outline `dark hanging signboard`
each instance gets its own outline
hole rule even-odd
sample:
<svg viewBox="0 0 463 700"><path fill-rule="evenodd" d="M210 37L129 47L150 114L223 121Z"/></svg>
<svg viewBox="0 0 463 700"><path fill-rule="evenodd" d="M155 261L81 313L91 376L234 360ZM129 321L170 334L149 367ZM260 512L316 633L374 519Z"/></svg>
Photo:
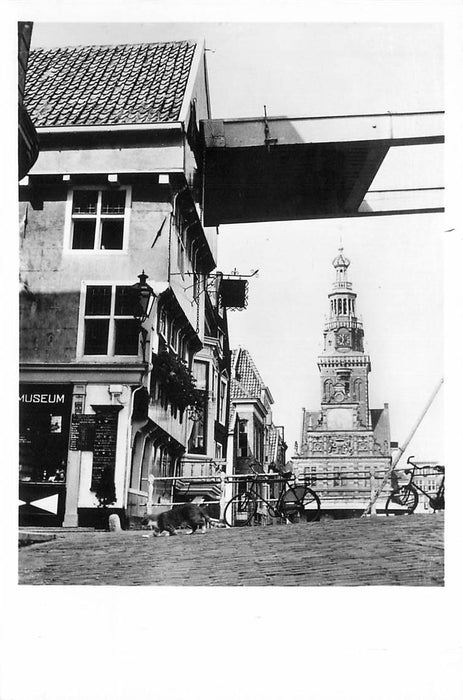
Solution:
<svg viewBox="0 0 463 700"><path fill-rule="evenodd" d="M231 310L236 309L243 309L247 307L248 295L248 280L228 278L223 278L221 283L220 290L223 305Z"/></svg>
<svg viewBox="0 0 463 700"><path fill-rule="evenodd" d="M106 469L114 474L116 454L118 413L122 406L113 406L101 405L103 406L92 406L96 412L96 418L93 448L93 463L91 489L94 490L101 480Z"/></svg>

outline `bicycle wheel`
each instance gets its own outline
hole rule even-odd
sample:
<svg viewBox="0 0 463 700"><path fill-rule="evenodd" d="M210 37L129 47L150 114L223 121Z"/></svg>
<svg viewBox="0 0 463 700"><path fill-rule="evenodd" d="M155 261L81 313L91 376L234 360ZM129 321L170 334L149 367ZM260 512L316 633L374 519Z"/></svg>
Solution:
<svg viewBox="0 0 463 700"><path fill-rule="evenodd" d="M280 509L283 515L291 522L301 519L311 522L318 518L320 510L320 500L317 494L308 487L302 485L291 487L283 493L280 502Z"/></svg>
<svg viewBox="0 0 463 700"><path fill-rule="evenodd" d="M245 493L234 496L227 504L224 511L224 519L227 525L231 527L240 527L248 525L254 517L257 511L257 500L253 494L246 492Z"/></svg>
<svg viewBox="0 0 463 700"><path fill-rule="evenodd" d="M418 503L418 491L411 485L407 485L401 487L396 491L391 494L387 500L385 508L387 516L392 515L401 515L412 514L416 508Z"/></svg>

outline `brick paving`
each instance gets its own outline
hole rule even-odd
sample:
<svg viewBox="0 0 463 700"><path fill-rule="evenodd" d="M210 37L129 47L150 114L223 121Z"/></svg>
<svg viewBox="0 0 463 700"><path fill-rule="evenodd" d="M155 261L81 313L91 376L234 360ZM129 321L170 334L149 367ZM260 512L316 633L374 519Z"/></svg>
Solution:
<svg viewBox="0 0 463 700"><path fill-rule="evenodd" d="M444 518L442 513L391 518L379 517L283 526L212 529L203 534L187 535L182 532L176 537L153 537L148 531L98 532L59 532L54 540L21 548L19 552L19 584L125 585L252 586L341 586L376 585L440 586L444 585Z"/></svg>

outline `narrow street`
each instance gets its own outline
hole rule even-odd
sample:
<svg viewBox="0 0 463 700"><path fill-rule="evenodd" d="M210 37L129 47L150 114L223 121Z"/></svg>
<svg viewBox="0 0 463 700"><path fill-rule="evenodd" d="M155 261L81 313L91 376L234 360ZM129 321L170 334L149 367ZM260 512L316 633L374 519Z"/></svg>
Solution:
<svg viewBox="0 0 463 700"><path fill-rule="evenodd" d="M321 522L307 525L214 529L192 536L182 532L176 537L153 537L148 531L98 532L57 532L54 540L22 547L19 551L19 584L28 584L152 586L157 585L213 586L342 586L375 585L440 586L444 585L444 513L437 514L390 518L383 517Z"/></svg>

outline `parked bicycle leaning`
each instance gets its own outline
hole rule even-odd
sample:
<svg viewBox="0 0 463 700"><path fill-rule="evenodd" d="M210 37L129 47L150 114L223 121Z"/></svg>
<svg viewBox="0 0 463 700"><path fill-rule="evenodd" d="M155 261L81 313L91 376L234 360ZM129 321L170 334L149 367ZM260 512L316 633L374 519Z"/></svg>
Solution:
<svg viewBox="0 0 463 700"><path fill-rule="evenodd" d="M305 484L298 484L295 475L291 472L286 472L275 476L258 472L250 465L252 474L247 482L245 491L235 495L227 504L224 511L224 519L228 526L245 526L251 524L257 524L258 520L257 516L265 504L267 514L272 518L279 518L287 522L293 522L300 520L311 522L318 519L320 511L320 500L317 494ZM277 500L273 502L262 495L260 485L269 483L283 483L283 488Z"/></svg>
<svg viewBox="0 0 463 700"><path fill-rule="evenodd" d="M439 465L431 465L425 464L421 465L412 461L413 455L407 459L407 465L411 465L410 469L398 470L392 472L391 477L392 492L387 500L385 508L386 515L394 515L411 514L416 510L419 500L419 492L427 498L430 506L434 512L445 509L445 470L443 466ZM416 471L424 469L432 469L434 474L442 477L436 493L427 490L414 480ZM408 479L405 483L400 483L399 474L403 474L403 478Z"/></svg>

